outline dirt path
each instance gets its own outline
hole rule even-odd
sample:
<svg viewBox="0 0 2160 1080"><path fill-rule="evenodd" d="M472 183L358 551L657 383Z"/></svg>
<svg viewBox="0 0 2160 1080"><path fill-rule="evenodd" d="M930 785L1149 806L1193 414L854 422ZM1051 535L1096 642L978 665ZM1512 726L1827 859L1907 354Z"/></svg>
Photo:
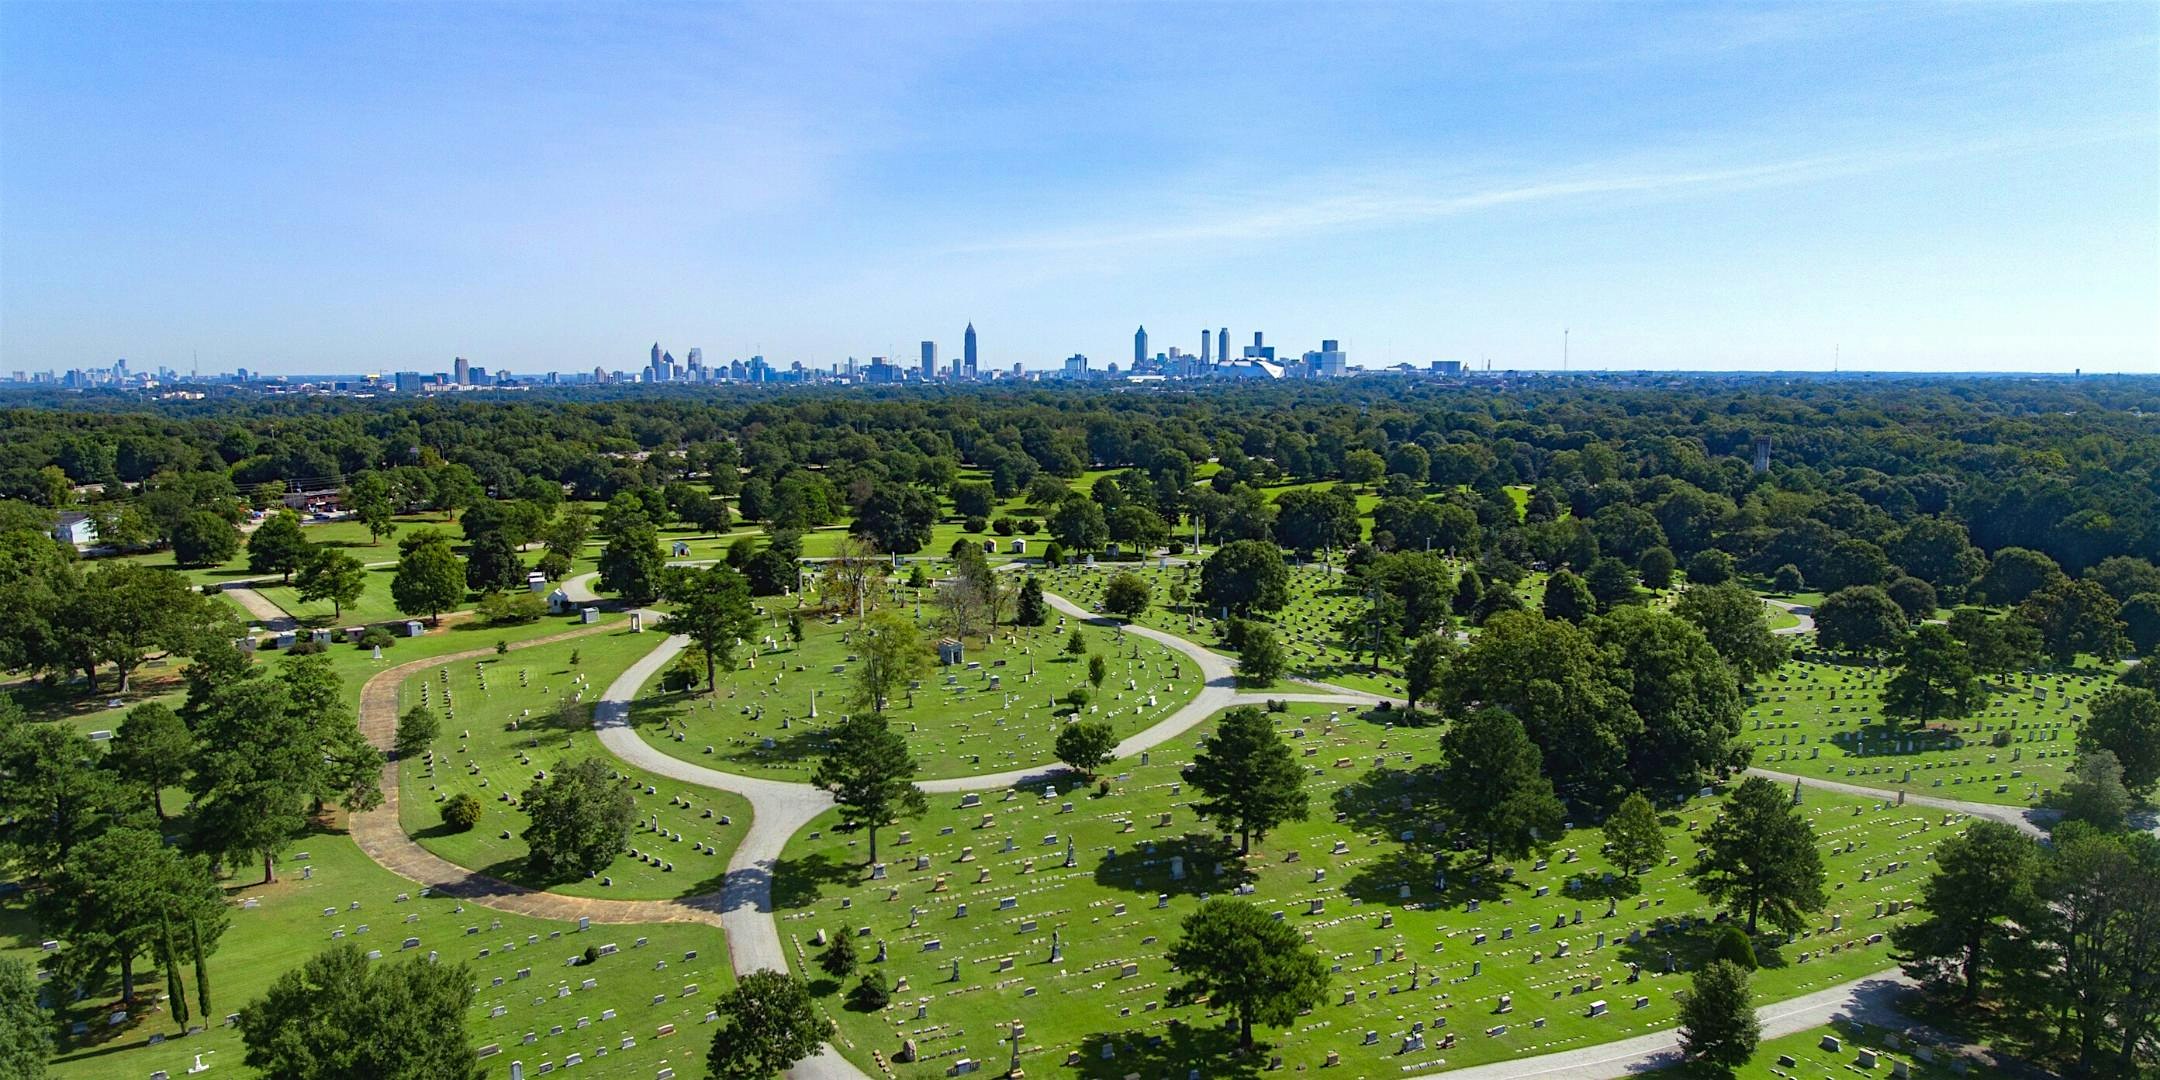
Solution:
<svg viewBox="0 0 2160 1080"><path fill-rule="evenodd" d="M675 900L626 901L565 896L524 887L465 868L431 853L407 834L400 820L400 788L396 761L393 756L385 764L381 780L382 802L375 810L351 816L350 833L363 852L385 868L436 893L474 901L493 908L527 916L566 921L582 917L604 923L697 922L719 925L717 895ZM411 675L448 663L494 656L493 646L401 663L377 673L362 687L359 724L364 737L388 755L394 742L400 686ZM515 644L513 651L621 629L618 625L594 625Z"/></svg>

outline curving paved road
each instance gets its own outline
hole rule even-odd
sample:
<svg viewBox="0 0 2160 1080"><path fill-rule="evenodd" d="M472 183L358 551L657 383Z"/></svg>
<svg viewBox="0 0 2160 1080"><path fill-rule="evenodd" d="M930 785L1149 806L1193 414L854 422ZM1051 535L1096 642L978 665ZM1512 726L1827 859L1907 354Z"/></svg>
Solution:
<svg viewBox="0 0 2160 1080"><path fill-rule="evenodd" d="M2047 832L2038 822L2053 817L2053 812L2008 805L1955 800L1904 791L1903 797L1906 804L1937 808L2009 824L2029 836L2042 838ZM1847 795L1897 802L1901 792L1759 768L1749 768L1747 773L1782 783L1798 782Z"/></svg>
<svg viewBox="0 0 2160 1080"><path fill-rule="evenodd" d="M1815 622L1813 617L1814 607L1763 598L1763 603L1792 615L1800 621L1794 626L1773 630L1772 634L1783 635L1795 635L1812 632L1815 628Z"/></svg>
<svg viewBox="0 0 2160 1080"><path fill-rule="evenodd" d="M772 889L776 865L790 837L834 804L829 794L811 786L727 773L675 758L648 744L630 725L630 708L640 689L688 644L687 637L670 635L609 685L595 706L594 725L600 742L623 761L672 780L739 793L753 805L751 825L731 858L721 892L673 901L627 901L568 897L527 889L454 865L428 852L405 834L398 820L396 762L385 766L383 806L353 818L352 834L365 852L389 869L435 890L505 910L552 919L589 918L597 922L695 921L721 926L738 975L760 969L789 970L788 949L773 914ZM1194 700L1159 722L1119 743L1117 756L1130 756L1172 740L1224 708L1275 700L1368 706L1385 699L1376 695L1322 686L1328 692L1259 694L1238 691L1233 661L1179 636L1126 623L1123 629L1180 651L1200 666L1204 685ZM1618 1042L1436 1074L1462 1080L1621 1077L1674 1062L1678 1032L1666 1030ZM1767 1037L1805 1030L1842 1015L1898 1025L1884 992L1904 986L1904 975L1893 970L1757 1009ZM398 686L414 670L493 653L491 648L406 663L376 674L362 690L361 727L373 743L387 748L394 734ZM953 793L1008 786L1061 769L1050 765L920 784L927 793ZM872 1080L829 1046L788 1071L793 1080ZM2016 809L1908 795L1908 801L2012 822L2032 832ZM1895 793L1753 769L1768 777L1873 797L1895 798ZM1062 613L1101 625L1115 623L1048 593L1044 598ZM588 574L564 581L564 589L580 604L594 601ZM614 628L594 626L527 642L517 649ZM1813 620L1797 609L1802 624L1779 633L1806 633Z"/></svg>

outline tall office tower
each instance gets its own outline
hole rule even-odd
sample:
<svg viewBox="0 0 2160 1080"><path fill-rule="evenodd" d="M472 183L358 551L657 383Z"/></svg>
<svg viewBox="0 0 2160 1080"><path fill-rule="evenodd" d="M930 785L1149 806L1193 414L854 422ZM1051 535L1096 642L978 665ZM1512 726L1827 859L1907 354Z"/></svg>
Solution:
<svg viewBox="0 0 2160 1080"><path fill-rule="evenodd" d="M1209 364L1211 351L1211 334L1205 327L1202 332L1202 348L1200 354L1200 362L1203 367Z"/></svg>
<svg viewBox="0 0 2160 1080"><path fill-rule="evenodd" d="M1143 324L1137 329L1134 340L1134 366L1139 367L1144 365L1147 359L1148 335Z"/></svg>
<svg viewBox="0 0 2160 1080"><path fill-rule="evenodd" d="M921 376L926 382L936 377L937 350L936 341L925 340L920 343L920 354Z"/></svg>
<svg viewBox="0 0 2160 1080"><path fill-rule="evenodd" d="M660 346L656 342L651 346L649 367L657 368L662 354Z"/></svg>
<svg viewBox="0 0 2160 1080"><path fill-rule="evenodd" d="M978 370L978 344L976 331L971 322L967 326L964 337L963 354L963 366L965 378L972 380L976 378Z"/></svg>
<svg viewBox="0 0 2160 1080"><path fill-rule="evenodd" d="M470 363L466 358L456 357L453 364L454 382L460 385L470 384L471 378Z"/></svg>
<svg viewBox="0 0 2160 1080"><path fill-rule="evenodd" d="M1765 435L1756 437L1754 441L1754 448L1753 471L1758 474L1767 472L1771 463L1772 441L1770 436Z"/></svg>
<svg viewBox="0 0 2160 1080"><path fill-rule="evenodd" d="M1216 352L1218 362L1227 364L1230 358L1229 351L1227 326L1219 329Z"/></svg>

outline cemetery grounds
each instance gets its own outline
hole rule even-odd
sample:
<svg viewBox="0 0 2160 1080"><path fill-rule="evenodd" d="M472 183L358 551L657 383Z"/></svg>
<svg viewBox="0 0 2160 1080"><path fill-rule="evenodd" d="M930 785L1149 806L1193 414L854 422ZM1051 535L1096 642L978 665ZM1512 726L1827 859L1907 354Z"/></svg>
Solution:
<svg viewBox="0 0 2160 1080"><path fill-rule="evenodd" d="M1202 681L1198 666L1181 653L1156 641L1095 625L1079 626L1092 654L1104 655L1110 670L1099 692L1088 685L1088 656L1072 657L1063 651L1073 623L1053 609L1044 627L998 627L987 647L971 637L957 665L930 665L912 690L890 700L885 716L909 740L923 780L958 777L1054 763L1053 741L1062 723L1050 703L1078 686L1091 689L1088 719L1108 722L1122 739L1166 718L1198 695ZM722 668L718 698L702 690L668 694L651 688L632 706L632 724L651 745L675 757L713 769L808 784L829 728L849 712L850 672L859 661L848 642L855 625L850 617L806 618L800 647L787 640L784 618L770 615L761 620L757 640L745 642L733 671Z"/></svg>
<svg viewBox="0 0 2160 1080"><path fill-rule="evenodd" d="M783 939L841 1024L840 1049L866 1071L889 1067L902 1077L942 1076L964 1058L1001 1072L1012 1056L1011 1023L1019 1020L1022 1065L1105 1077L1223 1075L1234 1040L1219 1012L1164 1004L1176 978L1162 958L1184 918L1206 894L1243 894L1302 929L1333 969L1327 1002L1286 1029L1262 1029L1287 1067L1349 1066L1352 1075L1413 1074L1581 1047L1671 1027L1687 972L1705 959L1718 916L1681 874L1696 848L1688 839L1717 813L1718 797L1699 797L1667 812L1670 862L1641 876L1639 895L1605 879L1601 834L1586 824L1562 837L1548 856L1479 867L1465 854L1437 889L1430 856L1399 839L1398 830L1419 828L1396 811L1386 772L1435 760L1438 727L1391 728L1383 711L1361 716L1327 706L1298 705L1274 717L1308 768L1313 817L1270 834L1246 862L1188 808L1179 773L1213 721L1147 754L1105 767L1113 791L1103 798L1069 774L1008 789L932 796L928 814L881 833L882 877L868 867L862 836L837 832L832 811L793 838L776 872L775 903ZM1770 1003L1893 967L1885 936L1918 894L1933 845L1956 832L1960 816L1808 789L1801 805L1815 826L1829 875L1829 906L1780 949L1764 948L1755 996ZM818 976L810 943L818 932L856 934L859 957L904 984L885 1011L866 1015L844 1006L845 984ZM912 1040L918 1061L893 1060Z"/></svg>

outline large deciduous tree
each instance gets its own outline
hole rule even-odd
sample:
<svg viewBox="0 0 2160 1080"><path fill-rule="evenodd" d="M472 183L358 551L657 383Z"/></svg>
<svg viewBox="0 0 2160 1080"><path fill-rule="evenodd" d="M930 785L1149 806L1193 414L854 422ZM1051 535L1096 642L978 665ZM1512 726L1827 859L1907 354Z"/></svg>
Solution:
<svg viewBox="0 0 2160 1080"><path fill-rule="evenodd" d="M1896 649L1906 636L1907 620L1904 612L1879 587L1854 585L1827 596L1814 612L1818 643L1826 650L1856 656L1878 656Z"/></svg>
<svg viewBox="0 0 2160 1080"><path fill-rule="evenodd" d="M519 802L530 820L522 835L529 848L527 866L542 878L569 880L596 873L611 864L625 845L636 811L633 797L601 758L589 757L557 769L545 779L530 785Z"/></svg>
<svg viewBox="0 0 2160 1080"><path fill-rule="evenodd" d="M754 617L747 581L741 574L721 563L704 569L672 568L664 580L664 594L673 606L661 621L661 629L671 634L682 633L695 642L704 656L708 691L717 695L717 670L723 665L731 667L738 641L753 631Z"/></svg>
<svg viewBox="0 0 2160 1080"><path fill-rule="evenodd" d="M2160 782L2160 700L2152 691L2141 688L2115 687L2097 694L2090 702L2090 714L2079 734L2079 749L2104 749L2113 753L2122 767L2122 779L2126 788L2139 796L2149 795Z"/></svg>
<svg viewBox="0 0 2160 1080"><path fill-rule="evenodd" d="M1673 606L1673 613L1694 624L1744 683L1769 674L1785 662L1788 652L1785 640L1771 631L1766 605L1750 591L1734 582L1692 585L1683 591Z"/></svg>
<svg viewBox="0 0 2160 1080"><path fill-rule="evenodd" d="M283 582L289 582L293 573L304 565L313 545L306 538L298 515L290 510L281 510L267 516L256 528L247 541L247 562L250 572L258 574L278 574Z"/></svg>
<svg viewBox="0 0 2160 1080"><path fill-rule="evenodd" d="M883 552L903 555L918 552L929 543L937 520L937 507L931 497L913 485L889 484L879 486L856 510L850 529L854 533L871 538Z"/></svg>
<svg viewBox="0 0 2160 1080"><path fill-rule="evenodd" d="M763 969L745 975L714 1006L720 1020L707 1055L708 1073L719 1080L773 1080L798 1061L816 1054L819 1045L834 1034L835 1026L819 1010L807 988L797 977Z"/></svg>
<svg viewBox="0 0 2160 1080"><path fill-rule="evenodd" d="M455 609L466 595L467 584L463 561L459 559L446 535L435 529L421 529L399 541L401 553L392 582L392 596L398 610L408 615L427 615L431 624L438 623L441 613Z"/></svg>
<svg viewBox="0 0 2160 1080"><path fill-rule="evenodd" d="M1545 765L1560 792L1600 803L1614 790L1623 786L1627 747L1642 728L1624 685L1614 680L1622 662L1603 653L1585 630L1527 612L1501 612L1488 620L1482 632L1449 667L1442 681L1440 701L1451 712L1484 705L1503 707L1516 715L1543 754Z"/></svg>
<svg viewBox="0 0 2160 1080"><path fill-rule="evenodd" d="M144 796L160 821L167 819L161 798L164 788L177 786L184 779L194 748L194 736L176 713L162 703L151 701L131 707L113 736L105 764Z"/></svg>
<svg viewBox="0 0 2160 1080"><path fill-rule="evenodd" d="M1955 972L1962 987L1961 999L1969 1004L1979 997L1991 947L2042 917L2035 890L2039 861L2036 845L2008 824L1977 819L1962 833L1939 845L1934 854L1935 871L1922 886L1920 905L1925 918L1893 928L1891 938L1908 973L1933 980Z"/></svg>
<svg viewBox="0 0 2160 1080"><path fill-rule="evenodd" d="M1760 1040L1760 1027L1753 1007L1749 970L1730 960L1713 960L1697 971L1692 980L1690 992L1680 1006L1681 1054L1692 1064L1713 1074L1728 1077L1751 1059Z"/></svg>
<svg viewBox="0 0 2160 1080"><path fill-rule="evenodd" d="M1542 757L1517 717L1503 709L1486 707L1454 722L1440 740L1444 759L1431 794L1442 817L1481 848L1488 863L1499 855L1520 857L1550 842L1560 831L1565 813L1542 767Z"/></svg>
<svg viewBox="0 0 2160 1080"><path fill-rule="evenodd" d="M921 633L910 619L900 613L882 610L872 614L856 635L860 658L855 664L850 697L852 705L874 716L882 716L891 697L928 668L929 654Z"/></svg>
<svg viewBox="0 0 2160 1080"><path fill-rule="evenodd" d="M1888 717L1916 722L1920 726L1967 717L1984 705L1987 696L1971 664L1965 646L1956 639L1945 625L1929 624L1920 626L1901 648L1899 670L1886 682L1882 697L1883 710Z"/></svg>
<svg viewBox="0 0 2160 1080"><path fill-rule="evenodd" d="M1061 728L1055 740L1055 753L1059 760L1087 779L1092 779L1097 769L1112 758L1118 742L1114 729L1106 722L1073 721Z"/></svg>
<svg viewBox="0 0 2160 1080"><path fill-rule="evenodd" d="M1202 562L1199 598L1206 607L1225 610L1236 616L1276 611L1287 605L1289 573L1279 549L1269 542L1254 540L1240 540L1223 545Z"/></svg>
<svg viewBox="0 0 2160 1080"><path fill-rule="evenodd" d="M356 944L340 944L277 977L263 997L240 1009L239 1029L246 1048L244 1062L270 1080L477 1080L482 1075L467 1026L475 979L466 965L405 961L370 961Z"/></svg>
<svg viewBox="0 0 2160 1080"><path fill-rule="evenodd" d="M367 582L367 572L360 560L337 549L324 546L315 548L298 572L297 584L299 596L303 601L318 602L327 600L333 603L333 618L341 618L343 608L356 602L364 592Z"/></svg>
<svg viewBox="0 0 2160 1080"><path fill-rule="evenodd" d="M1623 657L1630 705L1642 724L1627 745L1628 770L1632 787L1675 793L1694 789L1715 773L1744 761L1745 751L1739 745L1742 706L1737 677L1700 630L1686 619L1645 607L1631 605L1594 620L1589 629L1593 640L1606 655Z"/></svg>

